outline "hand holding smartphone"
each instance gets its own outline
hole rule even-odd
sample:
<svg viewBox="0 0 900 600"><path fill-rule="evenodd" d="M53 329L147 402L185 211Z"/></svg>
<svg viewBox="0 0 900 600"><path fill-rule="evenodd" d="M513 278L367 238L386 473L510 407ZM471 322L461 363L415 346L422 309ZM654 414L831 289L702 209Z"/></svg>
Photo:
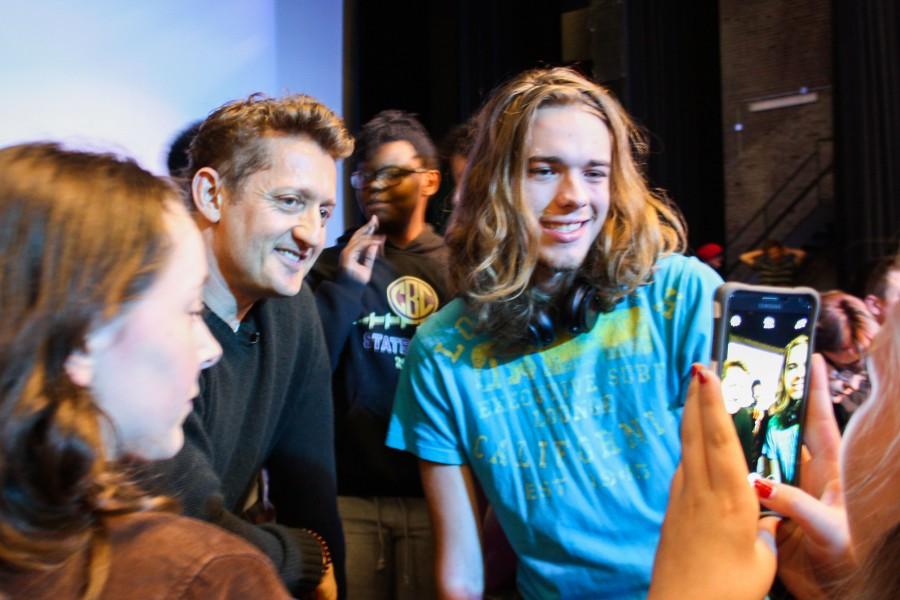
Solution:
<svg viewBox="0 0 900 600"><path fill-rule="evenodd" d="M817 292L810 288L787 288L755 286L729 282L718 288L715 301L716 326L713 356L718 366L726 410L732 415L750 472L782 483L797 484L799 476L799 462L813 338L818 311L819 300Z"/></svg>

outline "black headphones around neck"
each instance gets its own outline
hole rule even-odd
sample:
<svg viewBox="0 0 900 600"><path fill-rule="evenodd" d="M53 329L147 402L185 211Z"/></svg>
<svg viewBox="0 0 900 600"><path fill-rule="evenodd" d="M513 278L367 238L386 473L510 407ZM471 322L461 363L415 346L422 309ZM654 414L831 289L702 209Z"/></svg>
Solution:
<svg viewBox="0 0 900 600"><path fill-rule="evenodd" d="M528 325L528 337L533 344L540 348L548 346L555 341L557 331L562 329L572 334L576 335L590 331L594 326L601 311L599 295L596 287L582 279L578 279L572 285L570 289L560 301L538 311L532 318Z"/></svg>

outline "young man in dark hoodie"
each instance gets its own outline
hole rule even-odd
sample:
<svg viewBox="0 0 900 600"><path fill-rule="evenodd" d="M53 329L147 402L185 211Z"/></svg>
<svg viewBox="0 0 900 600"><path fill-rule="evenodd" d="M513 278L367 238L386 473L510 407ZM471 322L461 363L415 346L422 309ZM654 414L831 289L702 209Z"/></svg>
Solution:
<svg viewBox="0 0 900 600"><path fill-rule="evenodd" d="M415 458L385 447L384 442L396 385L408 345L419 324L449 300L446 246L425 220L427 203L440 187L437 152L423 125L411 115L400 111L382 111L363 127L358 146L358 168L351 180L367 224L345 233L334 247L326 249L308 277L315 290L331 359L335 406L339 507L344 527L347 551L348 595L352 598L426 598L435 596L431 529Z"/></svg>

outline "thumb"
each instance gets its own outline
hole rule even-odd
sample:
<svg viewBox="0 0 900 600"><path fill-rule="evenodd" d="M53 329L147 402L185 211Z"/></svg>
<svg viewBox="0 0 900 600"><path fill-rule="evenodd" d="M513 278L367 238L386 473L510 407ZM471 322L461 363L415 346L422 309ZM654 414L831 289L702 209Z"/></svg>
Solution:
<svg viewBox="0 0 900 600"><path fill-rule="evenodd" d="M782 519L774 516L765 516L758 520L757 547L757 551L759 556L765 559L765 561L777 559L777 552L776 537L777 529Z"/></svg>
<svg viewBox="0 0 900 600"><path fill-rule="evenodd" d="M767 498L759 497L763 506L780 514L794 521L804 532L812 542L818 545L825 545L829 546L834 544L841 528L836 526L836 512L841 510L826 504L811 496L802 490L790 485L767 481L772 487L771 493Z"/></svg>
<svg viewBox="0 0 900 600"><path fill-rule="evenodd" d="M821 497L822 502L829 506L843 506L843 495L841 483L839 479L835 479L825 485L825 489Z"/></svg>
<svg viewBox="0 0 900 600"><path fill-rule="evenodd" d="M761 572L769 574L774 578L777 567L777 554L776 531L781 519L777 517L768 516L761 518L758 522L758 528L756 546L756 555L757 565Z"/></svg>

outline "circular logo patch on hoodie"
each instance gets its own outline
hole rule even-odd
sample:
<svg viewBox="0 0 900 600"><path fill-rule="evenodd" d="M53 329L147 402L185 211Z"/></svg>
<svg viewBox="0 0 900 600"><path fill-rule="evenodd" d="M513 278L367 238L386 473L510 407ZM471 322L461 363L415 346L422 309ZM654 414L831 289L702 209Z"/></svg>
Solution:
<svg viewBox="0 0 900 600"><path fill-rule="evenodd" d="M423 280L412 276L402 276L388 286L386 294L388 303L393 311L399 316L412 324L418 324L437 310L439 303L438 297L432 286Z"/></svg>

